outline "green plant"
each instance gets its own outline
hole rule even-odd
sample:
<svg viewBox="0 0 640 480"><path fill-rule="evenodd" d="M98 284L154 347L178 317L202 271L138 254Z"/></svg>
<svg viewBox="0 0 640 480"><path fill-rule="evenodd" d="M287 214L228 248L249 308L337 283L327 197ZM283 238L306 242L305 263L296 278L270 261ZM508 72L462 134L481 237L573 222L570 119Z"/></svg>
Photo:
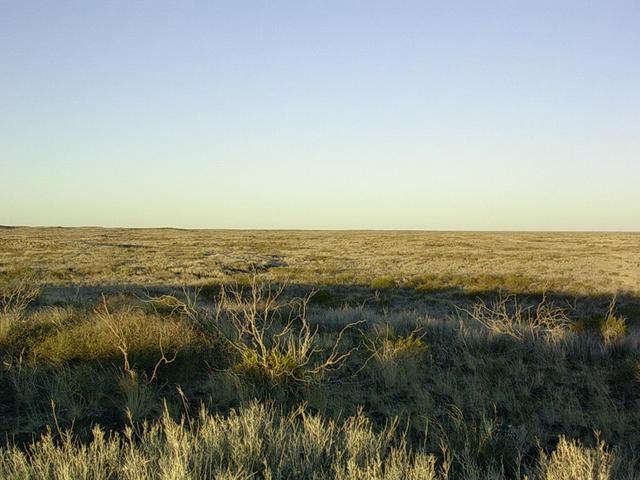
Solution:
<svg viewBox="0 0 640 480"><path fill-rule="evenodd" d="M122 373L118 379L118 386L121 396L122 408L130 422L138 422L145 419L159 410L159 403L153 386L146 379L141 380L135 371L131 370Z"/></svg>
<svg viewBox="0 0 640 480"><path fill-rule="evenodd" d="M378 277L372 280L370 286L374 289L387 289L392 288L396 286L396 282L394 278L390 276L384 276L382 277Z"/></svg>
<svg viewBox="0 0 640 480"><path fill-rule="evenodd" d="M417 329L405 336L398 335L388 323L381 326L379 325L374 327L374 331L373 338L369 339L367 335L363 333L363 341L367 349L371 353L371 357L383 363L392 362L396 362L405 357L410 357L419 355L426 351L427 346L423 340L424 335Z"/></svg>
<svg viewBox="0 0 640 480"><path fill-rule="evenodd" d="M12 312L10 313L4 313L3 311L0 315L0 350L5 351L10 348L10 333L15 323L19 322L19 316Z"/></svg>
<svg viewBox="0 0 640 480"><path fill-rule="evenodd" d="M611 300L607 314L600 326L600 332L604 342L608 344L618 340L625 336L627 331L626 320L624 317L615 314L615 308L616 302L615 297Z"/></svg>
<svg viewBox="0 0 640 480"><path fill-rule="evenodd" d="M58 364L66 364L76 362L98 362L110 364L121 363L125 370L140 369L147 371L150 376L170 360L176 358L180 351L203 344L204 340L191 325L178 319L166 318L152 314L146 314L140 309L129 308L113 314L105 303L94 312L83 319L60 329L48 322L49 327L46 331L30 349L37 359Z"/></svg>
<svg viewBox="0 0 640 480"><path fill-rule="evenodd" d="M421 368L424 364L423 353L427 350L427 346L423 339L424 334L417 328L406 336L398 335L388 323L383 325L376 325L371 335L361 331L361 341L369 356L364 362L361 370L367 369L373 377L380 380L386 390L397 391L415 390Z"/></svg>
<svg viewBox="0 0 640 480"><path fill-rule="evenodd" d="M616 301L615 297L610 301L607 313L603 316L599 315L575 321L571 326L572 330L578 333L583 332L592 332L600 336L602 340L605 344L611 344L625 337L627 333L627 326L626 319L622 316L616 314Z"/></svg>

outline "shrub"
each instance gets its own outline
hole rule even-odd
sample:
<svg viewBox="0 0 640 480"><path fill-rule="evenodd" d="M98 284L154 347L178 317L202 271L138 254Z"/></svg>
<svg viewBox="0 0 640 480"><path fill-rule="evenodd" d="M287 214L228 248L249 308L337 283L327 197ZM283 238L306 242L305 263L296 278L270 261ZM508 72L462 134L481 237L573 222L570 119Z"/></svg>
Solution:
<svg viewBox="0 0 640 480"><path fill-rule="evenodd" d="M0 287L0 312L5 314L12 313L21 313L40 295L41 289L40 284L35 274L30 273L10 277L9 280Z"/></svg>
<svg viewBox="0 0 640 480"><path fill-rule="evenodd" d="M522 339L528 336L533 338L542 337L548 340L560 340L569 329L571 323L565 310L554 305L547 301L545 297L536 305L525 307L513 296L500 297L495 302L488 304L483 301L477 302L470 311L459 307L460 312L466 313L473 320L481 324L493 333L510 336L515 338Z"/></svg>
<svg viewBox="0 0 640 480"><path fill-rule="evenodd" d="M378 277L373 280L370 285L372 289L385 289L394 288L397 284L394 278L390 276L385 276L381 277Z"/></svg>
<svg viewBox="0 0 640 480"><path fill-rule="evenodd" d="M623 338L626 335L627 329L625 317L613 315L608 315L601 324L600 331L603 339L605 343L611 343Z"/></svg>
<svg viewBox="0 0 640 480"><path fill-rule="evenodd" d="M408 335L404 336L398 335L389 324L374 327L374 338L367 342L369 350L376 359L383 363L392 362L396 362L404 358L417 356L423 353L427 347L419 330L415 330Z"/></svg>
<svg viewBox="0 0 640 480"><path fill-rule="evenodd" d="M218 300L215 324L232 349L238 353L240 358L235 367L237 373L246 374L262 383L280 385L287 382L301 384L320 380L327 372L340 368L351 352L338 352L344 332L353 325L348 325L338 334L331 348L324 348L320 345L317 327L311 327L306 316L310 296L282 301L281 296L286 286L259 285L254 278L250 290L246 292L240 288L229 290L223 289ZM234 328L231 336L226 329L220 326L227 322Z"/></svg>
<svg viewBox="0 0 640 480"><path fill-rule="evenodd" d="M626 326L626 321L624 317L616 315L615 308L616 310L616 298L614 297L610 303L608 311L606 316L600 327L600 331L604 342L608 344L623 338L626 334L627 329Z"/></svg>
<svg viewBox="0 0 640 480"><path fill-rule="evenodd" d="M627 329L626 319L622 316L616 314L615 309L615 298L611 300L606 316L595 316L585 319L578 320L572 324L572 329L577 332L593 332L600 336L605 344L611 344L625 337Z"/></svg>
<svg viewBox="0 0 640 480"><path fill-rule="evenodd" d="M14 326L19 320L18 316L13 313L0 313L0 350L5 351L10 348L10 344L9 340L11 331Z"/></svg>
<svg viewBox="0 0 640 480"><path fill-rule="evenodd" d="M154 413L158 413L160 406L154 387L150 383L139 378L135 371L123 372L118 379L118 387L121 395L122 409L131 422L138 422L145 419Z"/></svg>
<svg viewBox="0 0 640 480"><path fill-rule="evenodd" d="M254 379L266 382L268 384L276 386L282 382L291 379L300 381L304 381L307 374L304 368L306 366L304 355L296 355L295 351L282 351L277 348L270 348L262 355L255 350L251 349L247 349L242 352L240 360L234 365L234 371L240 374L246 375Z"/></svg>
<svg viewBox="0 0 640 480"><path fill-rule="evenodd" d="M125 350L127 355L133 366L138 365L145 368L152 367L159 357L161 348L169 352L191 349L204 342L190 325L175 319L164 319L155 315L146 315L140 311L128 311L108 316L101 315L91 316L83 321L69 327L52 331L32 348L37 359L56 363L83 362L108 362L120 364Z"/></svg>
<svg viewBox="0 0 640 480"><path fill-rule="evenodd" d="M408 335L404 336L398 335L389 324L375 326L372 337L363 334L362 341L370 356L365 362L365 366L372 362L371 370L374 376L381 379L386 388L392 389L403 388L413 383L417 386L419 369L423 364L421 358L427 347L419 330L415 330Z"/></svg>

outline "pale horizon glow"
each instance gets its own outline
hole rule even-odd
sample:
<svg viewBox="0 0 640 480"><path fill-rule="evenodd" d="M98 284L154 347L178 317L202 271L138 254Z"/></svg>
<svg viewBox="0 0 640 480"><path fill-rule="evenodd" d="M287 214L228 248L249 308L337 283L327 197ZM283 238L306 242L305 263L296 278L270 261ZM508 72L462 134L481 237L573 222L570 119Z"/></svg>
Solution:
<svg viewBox="0 0 640 480"><path fill-rule="evenodd" d="M133 227L322 229L640 231L640 2L526 1L379 2L341 1L56 2L7 0L0 7L0 225L104 226Z"/></svg>

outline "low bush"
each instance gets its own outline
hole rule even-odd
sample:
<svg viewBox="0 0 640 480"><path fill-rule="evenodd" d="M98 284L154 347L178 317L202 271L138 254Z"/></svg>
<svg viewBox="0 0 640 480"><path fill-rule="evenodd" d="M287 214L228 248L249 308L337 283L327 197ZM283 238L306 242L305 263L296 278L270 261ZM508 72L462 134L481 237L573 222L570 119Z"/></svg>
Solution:
<svg viewBox="0 0 640 480"><path fill-rule="evenodd" d="M593 333L601 337L605 344L609 345L617 342L625 337L627 333L627 323L625 318L621 315L617 315L615 310L616 304L615 297L610 303L607 313L603 316L592 316L588 318L575 321L571 326L573 331L585 333Z"/></svg>
<svg viewBox="0 0 640 480"><path fill-rule="evenodd" d="M389 276L384 276L382 277L378 277L372 280L370 285L372 289L386 289L393 288L397 286L397 282L393 277Z"/></svg>
<svg viewBox="0 0 640 480"><path fill-rule="evenodd" d="M63 432L59 440L50 432L24 450L13 447L0 449L0 477L18 480L97 479L113 478L139 480L176 478L185 479L254 479L293 478L357 480L362 479L444 480L454 478L450 462L457 458L461 467L461 478L478 480L489 478L501 480L513 477L503 472L499 466L485 468L478 464L476 453L470 443L455 451L444 440L441 446L443 461L432 453L409 447L398 423L393 421L380 431L361 413L338 423L300 409L285 414L271 406L252 403L245 408L232 412L227 416L211 415L202 408L196 419L186 422L175 422L166 410L160 421L133 428L129 427L121 434L110 435L99 427L93 428L91 442L79 443L69 432ZM586 479L605 480L634 467L635 463L600 443L594 448L589 448L562 436L551 454L539 449L532 465L521 472L530 480Z"/></svg>

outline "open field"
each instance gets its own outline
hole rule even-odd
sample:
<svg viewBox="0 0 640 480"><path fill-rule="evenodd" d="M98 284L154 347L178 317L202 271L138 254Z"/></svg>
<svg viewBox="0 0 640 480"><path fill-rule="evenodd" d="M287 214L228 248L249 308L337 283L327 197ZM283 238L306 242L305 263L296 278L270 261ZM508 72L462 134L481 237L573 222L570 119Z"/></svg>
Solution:
<svg viewBox="0 0 640 480"><path fill-rule="evenodd" d="M0 231L0 272L36 268L52 285L129 284L197 284L228 280L255 267L269 279L289 278L294 283L323 284L421 286L426 290L450 287L481 291L502 288L518 293L547 290L576 294L610 294L621 292L640 295L640 233L488 233L321 231L235 231L152 229L126 230L94 228L71 229L59 228L5 228Z"/></svg>
<svg viewBox="0 0 640 480"><path fill-rule="evenodd" d="M6 444L0 452L0 478L169 478L302 478L475 479L490 478L571 479L640 478L640 234L226 231L0 228L0 432Z"/></svg>

